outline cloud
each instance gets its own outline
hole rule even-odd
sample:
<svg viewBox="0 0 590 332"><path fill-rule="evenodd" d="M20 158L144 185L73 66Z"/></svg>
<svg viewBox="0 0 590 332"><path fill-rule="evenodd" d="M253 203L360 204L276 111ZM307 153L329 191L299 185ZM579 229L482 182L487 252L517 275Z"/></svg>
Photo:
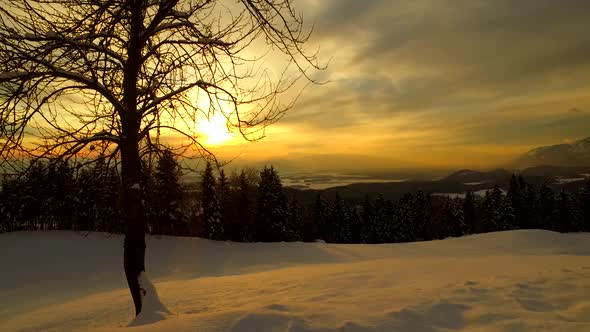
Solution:
<svg viewBox="0 0 590 332"><path fill-rule="evenodd" d="M298 0L305 15L315 22L313 41L321 46L320 57L331 58L329 69L320 76L331 82L308 89L280 123L313 138L309 144L297 146L296 150L338 149L337 153L345 153L346 149L363 149L376 153L402 153L408 161L419 151L427 158L430 153L472 160L458 153L472 153L476 157L475 149L484 149L493 144L498 156L502 145L509 151L547 143L548 139L560 141L563 137L590 131L590 122L581 120L583 110L590 109L590 35L586 32L590 17L590 0L494 0L426 0L406 1L384 0ZM580 116L565 116L563 109L567 109Z"/></svg>

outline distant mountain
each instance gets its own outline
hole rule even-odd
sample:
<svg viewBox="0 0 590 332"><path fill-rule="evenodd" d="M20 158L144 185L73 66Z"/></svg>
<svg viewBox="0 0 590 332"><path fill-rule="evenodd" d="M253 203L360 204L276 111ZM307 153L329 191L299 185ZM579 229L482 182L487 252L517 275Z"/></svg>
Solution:
<svg viewBox="0 0 590 332"><path fill-rule="evenodd" d="M468 191L481 194L497 185L507 191L513 172L503 169L497 169L490 171L480 171L464 169L452 173L446 177L436 180L412 180L397 182L373 182L355 183L318 190L314 189L301 190L293 187L285 189L288 195L295 197L298 201L309 203L316 199L316 194L321 193L330 200L337 194L346 199L361 202L366 194L373 199L380 194L383 198L396 200L400 198L406 193L415 193L420 190L426 193L437 195L444 194L463 194ZM570 192L577 192L586 182L590 176L590 166L583 167L538 166L524 169L516 173L522 175L526 182L538 189L542 185L547 184L556 192L563 190Z"/></svg>
<svg viewBox="0 0 590 332"><path fill-rule="evenodd" d="M568 178L582 178L590 175L590 166L582 167L573 167L553 166L541 165L524 169L520 174L526 177L534 177L532 176L541 177Z"/></svg>
<svg viewBox="0 0 590 332"><path fill-rule="evenodd" d="M511 166L518 168L524 168L545 165L569 167L584 166L590 166L590 137L568 144L561 144L549 146L539 147L532 150L514 160Z"/></svg>
<svg viewBox="0 0 590 332"><path fill-rule="evenodd" d="M498 169L486 172L482 171L477 171L465 169L453 173L440 181L448 182L468 184L493 183L502 182L511 176L512 173L504 169Z"/></svg>

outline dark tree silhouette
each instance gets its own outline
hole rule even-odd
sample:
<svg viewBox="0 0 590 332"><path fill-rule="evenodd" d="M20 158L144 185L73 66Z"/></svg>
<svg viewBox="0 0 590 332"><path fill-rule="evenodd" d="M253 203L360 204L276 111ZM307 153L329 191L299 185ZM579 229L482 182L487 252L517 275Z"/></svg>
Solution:
<svg viewBox="0 0 590 332"><path fill-rule="evenodd" d="M180 207L182 202L183 196L182 188L180 184L181 169L171 150L164 150L158 159L153 177L154 177L153 192L155 199L152 200L152 208L154 209L155 219L159 233L171 235L177 233L183 228L186 221L183 217L183 213Z"/></svg>
<svg viewBox="0 0 590 332"><path fill-rule="evenodd" d="M284 236L287 230L288 212L287 200L283 193L280 179L276 170L272 167L265 167L260 173L260 180L257 193L256 226L255 232L256 238L260 241L269 241L284 240Z"/></svg>
<svg viewBox="0 0 590 332"><path fill-rule="evenodd" d="M588 179L585 186L581 191L579 196L578 203L579 208L581 216L580 215L581 223L581 229L584 231L590 231L590 179Z"/></svg>
<svg viewBox="0 0 590 332"><path fill-rule="evenodd" d="M216 181L213 172L213 168L211 163L207 162L206 167L203 173L201 183L201 204L203 211L203 231L202 236L209 239L218 240L223 240L225 235L225 231L221 222L221 215L219 201L216 191Z"/></svg>
<svg viewBox="0 0 590 332"><path fill-rule="evenodd" d="M539 196L540 228L551 230L555 230L557 225L559 222L557 218L556 207L557 209L555 194L551 188L546 184L541 186Z"/></svg>
<svg viewBox="0 0 590 332"><path fill-rule="evenodd" d="M318 194L314 203L312 211L312 215L313 225L317 228L317 232L312 231L317 237L312 240L322 239L326 242L326 236L330 230L329 220L330 210L328 201L320 194Z"/></svg>
<svg viewBox="0 0 590 332"><path fill-rule="evenodd" d="M467 235L476 232L477 228L478 228L477 223L476 201L474 193L468 190L462 207L463 211L463 216L466 227L465 231Z"/></svg>
<svg viewBox="0 0 590 332"><path fill-rule="evenodd" d="M137 315L141 312L143 295L138 280L140 273L145 270L145 223L140 184L141 154L157 152L160 148L160 133L173 133L186 139L184 147L198 150L201 154L209 155L192 130L198 114L227 116L229 126L236 128L247 140L260 139L264 134L264 127L277 120L293 103L281 103L276 97L294 85L287 68L294 64L303 77L309 78L307 68L318 68L314 53L308 54L303 48L310 35L304 31L302 18L294 11L291 0L237 1L229 7L217 0L116 0L94 1L70 0L5 0L0 7L0 151L4 169L19 168L23 160L36 160L50 156L65 158L78 158L98 152L121 162L123 216L125 220L124 268ZM277 80L273 80L253 62L268 53L253 41L260 37L267 42L269 51L277 50L287 56L287 66ZM256 44L258 48L251 59L243 51ZM195 98L207 102L203 109L197 108Z"/></svg>

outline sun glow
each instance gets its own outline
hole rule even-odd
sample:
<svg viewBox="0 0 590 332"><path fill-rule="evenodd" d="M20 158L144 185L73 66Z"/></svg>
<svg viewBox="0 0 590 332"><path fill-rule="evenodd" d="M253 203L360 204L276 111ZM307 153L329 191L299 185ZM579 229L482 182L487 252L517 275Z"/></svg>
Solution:
<svg viewBox="0 0 590 332"><path fill-rule="evenodd" d="M227 119L221 114L215 114L197 124L198 132L202 134L206 137L206 143L209 145L221 145L227 142L232 137L227 127Z"/></svg>

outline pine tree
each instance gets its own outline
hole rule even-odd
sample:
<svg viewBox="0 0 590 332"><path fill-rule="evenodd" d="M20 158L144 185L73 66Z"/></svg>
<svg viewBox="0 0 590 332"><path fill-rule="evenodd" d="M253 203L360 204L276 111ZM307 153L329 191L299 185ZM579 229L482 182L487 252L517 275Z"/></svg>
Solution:
<svg viewBox="0 0 590 332"><path fill-rule="evenodd" d="M45 182L46 190L43 206L44 214L43 218L46 225L47 229L53 229L72 230L73 214L71 208L72 203L75 193L75 188L74 171L67 161L59 160L53 160L48 164Z"/></svg>
<svg viewBox="0 0 590 332"><path fill-rule="evenodd" d="M414 200L413 211L413 221L412 226L415 236L420 240L429 240L429 235L427 231L430 223L430 205L429 198L422 191L418 191Z"/></svg>
<svg viewBox="0 0 590 332"><path fill-rule="evenodd" d="M231 196L229 182L227 178L223 169L221 169L219 177L217 183L216 193L217 193L220 206L221 223L225 233L227 239L233 239L236 232L235 222L232 222L233 216L233 210L231 206Z"/></svg>
<svg viewBox="0 0 590 332"><path fill-rule="evenodd" d="M537 191L535 187L530 184L526 184L525 187L523 201L524 207L523 218L524 228L538 228L540 223L539 222L539 208Z"/></svg>
<svg viewBox="0 0 590 332"><path fill-rule="evenodd" d="M557 197L556 206L556 222L557 222L554 226L555 230L562 233L579 231L581 228L579 222L579 214L569 194L565 191L561 191Z"/></svg>
<svg viewBox="0 0 590 332"><path fill-rule="evenodd" d="M350 243L351 236L350 213L347 206L345 202L337 192L331 208L331 212L328 223L330 226L328 233L328 237L327 242L338 243Z"/></svg>
<svg viewBox="0 0 590 332"><path fill-rule="evenodd" d="M581 221L581 230L586 232L590 232L590 177L581 191L578 200L578 208L580 212L581 216L580 215Z"/></svg>
<svg viewBox="0 0 590 332"><path fill-rule="evenodd" d="M515 221L515 228L526 228L526 214L524 200L524 193L526 185L522 177L518 177L513 173L510 180L507 197L514 211Z"/></svg>
<svg viewBox="0 0 590 332"><path fill-rule="evenodd" d="M466 232L466 226L464 220L464 215L460 199L453 199L449 197L443 197L438 215L435 234L435 238L442 239L449 237L458 237L464 235Z"/></svg>
<svg viewBox="0 0 590 332"><path fill-rule="evenodd" d="M2 218L0 227L3 229L0 232L16 231L21 225L22 219L19 212L19 208L22 197L22 188L23 188L20 177L16 176L12 177L4 176L2 179L2 186L0 202L1 206L1 218Z"/></svg>
<svg viewBox="0 0 590 332"><path fill-rule="evenodd" d="M375 221L375 213L373 205L370 200L368 195L366 195L363 204L361 216L360 237L360 243L376 243L376 237L375 230L376 232Z"/></svg>
<svg viewBox="0 0 590 332"><path fill-rule="evenodd" d="M478 228L478 221L476 211L476 205L475 196L472 191L468 191L464 200L462 208L465 226L465 234L473 234Z"/></svg>
<svg viewBox="0 0 590 332"><path fill-rule="evenodd" d="M20 203L19 215L23 218L23 226L28 230L40 230L45 228L46 199L48 195L47 170L47 164L43 162L39 162L31 165L31 166L24 175L22 193Z"/></svg>
<svg viewBox="0 0 590 332"><path fill-rule="evenodd" d="M182 200L183 192L180 183L181 170L180 166L175 159L171 150L164 150L158 158L154 174L154 197L153 202L159 230L164 234L173 235L178 235L182 234L186 227L186 220L184 220L184 215L182 211Z"/></svg>
<svg viewBox="0 0 590 332"><path fill-rule="evenodd" d="M122 221L119 203L119 197L121 188L119 178L115 167L107 164L104 158L99 157L95 163L92 172L97 190L96 195L96 202L95 215L96 219L95 228L99 231L113 233L120 233L124 231Z"/></svg>
<svg viewBox="0 0 590 332"><path fill-rule="evenodd" d="M287 241L302 241L303 223L303 208L299 202L295 199L289 200L288 209L288 215L287 220L286 231L283 238Z"/></svg>
<svg viewBox="0 0 590 332"><path fill-rule="evenodd" d="M514 225L514 212L509 199L503 196L502 192L498 185L495 185L491 192L487 192L482 206L483 218L483 228L484 232L502 231L505 230L513 229Z"/></svg>
<svg viewBox="0 0 590 332"><path fill-rule="evenodd" d="M413 215L414 211L414 200L411 194L407 193L399 200L396 219L397 219L397 226L395 232L396 242L408 242L415 241L416 237L415 234L415 230L413 225L414 217Z"/></svg>
<svg viewBox="0 0 590 332"><path fill-rule="evenodd" d="M260 180L258 188L257 202L256 235L259 241L269 242L272 241L283 241L287 226L287 203L282 191L282 185L280 179L276 170L271 166L270 168L266 167L260 172Z"/></svg>
<svg viewBox="0 0 590 332"><path fill-rule="evenodd" d="M389 218L388 212L386 208L386 202L382 195L377 195L377 196L373 203L374 211L374 218L370 234L372 234L373 242L376 243L383 243L388 242L389 239L397 236L394 234L390 234L394 231L389 227L391 224Z"/></svg>
<svg viewBox="0 0 590 332"><path fill-rule="evenodd" d="M236 216L235 223L238 223L232 227L233 233L229 236L236 241L241 241L250 242L255 240L255 233L253 213L253 205L252 198L255 194L255 189L250 184L246 173L243 169L237 179L237 188L234 195L234 215Z"/></svg>
<svg viewBox="0 0 590 332"><path fill-rule="evenodd" d="M317 230L315 239L323 239L324 241L328 241L328 236L330 228L328 218L329 220L330 211L329 204L324 198L321 194L317 194L315 202L313 207L312 216L313 224Z"/></svg>
<svg viewBox="0 0 590 332"><path fill-rule="evenodd" d="M539 198L540 228L550 230L556 230L555 228L558 222L556 216L556 200L555 195L551 188L545 183L540 189Z"/></svg>
<svg viewBox="0 0 590 332"><path fill-rule="evenodd" d="M215 240L223 240L225 235L223 227L221 223L220 207L215 188L216 184L215 178L213 174L213 169L211 163L207 162L205 170L202 175L201 190L202 200L201 198L203 213L202 215L203 219L203 224L202 237Z"/></svg>

